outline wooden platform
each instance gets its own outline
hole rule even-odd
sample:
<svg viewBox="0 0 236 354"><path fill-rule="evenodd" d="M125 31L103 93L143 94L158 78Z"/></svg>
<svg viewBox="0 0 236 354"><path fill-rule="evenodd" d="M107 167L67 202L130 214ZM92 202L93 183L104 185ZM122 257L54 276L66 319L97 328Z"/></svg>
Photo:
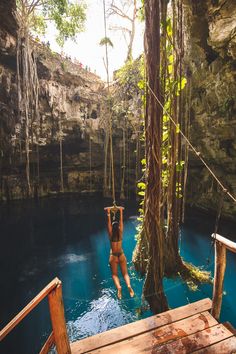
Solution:
<svg viewBox="0 0 236 354"><path fill-rule="evenodd" d="M190 353L207 354L209 353L222 354L236 353L236 338L233 328L228 325L220 324L211 316L210 312L213 302L209 299L204 299L194 303L175 309L132 323L108 331L70 344L71 348L72 354L87 353L117 354L156 353L175 353Z"/></svg>

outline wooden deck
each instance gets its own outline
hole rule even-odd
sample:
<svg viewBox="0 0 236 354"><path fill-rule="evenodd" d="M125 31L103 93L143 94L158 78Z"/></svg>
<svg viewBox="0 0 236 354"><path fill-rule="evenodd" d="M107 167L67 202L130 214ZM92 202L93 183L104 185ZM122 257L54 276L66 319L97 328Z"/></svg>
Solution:
<svg viewBox="0 0 236 354"><path fill-rule="evenodd" d="M222 354L236 353L236 339L234 329L228 324L219 324L217 320L210 314L212 303L211 299L204 299L194 303L175 309L132 323L105 332L70 344L71 348L72 354L89 353L116 354L157 353L161 353L165 354L170 353L192 353L205 354L209 353Z"/></svg>

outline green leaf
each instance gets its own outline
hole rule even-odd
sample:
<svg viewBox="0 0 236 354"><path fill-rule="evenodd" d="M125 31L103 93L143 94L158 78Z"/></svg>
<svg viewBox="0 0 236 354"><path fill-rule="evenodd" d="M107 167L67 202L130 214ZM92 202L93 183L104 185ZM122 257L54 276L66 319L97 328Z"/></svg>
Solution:
<svg viewBox="0 0 236 354"><path fill-rule="evenodd" d="M169 63L172 64L174 61L174 57L172 53L168 58Z"/></svg>
<svg viewBox="0 0 236 354"><path fill-rule="evenodd" d="M169 74L172 74L173 70L173 65L171 64L168 65L168 70Z"/></svg>
<svg viewBox="0 0 236 354"><path fill-rule="evenodd" d="M163 122L165 123L169 122L169 118L165 113L163 116Z"/></svg>
<svg viewBox="0 0 236 354"><path fill-rule="evenodd" d="M183 161L176 162L176 170L177 172L181 172L183 169L185 162L186 161L181 160Z"/></svg>
<svg viewBox="0 0 236 354"><path fill-rule="evenodd" d="M146 188L146 184L144 182L140 182L137 184L138 188L139 188L143 190L147 189Z"/></svg>
<svg viewBox="0 0 236 354"><path fill-rule="evenodd" d="M179 83L178 81L178 91L179 91L183 90L186 85L187 81L187 80L184 76ZM180 92L177 92L177 96L178 94Z"/></svg>
<svg viewBox="0 0 236 354"><path fill-rule="evenodd" d="M141 90L145 88L145 84L144 80L142 80L138 82L138 86L140 90Z"/></svg>
<svg viewBox="0 0 236 354"><path fill-rule="evenodd" d="M180 86L181 91L183 88L184 90L185 85L186 87L187 79L186 78L182 78Z"/></svg>
<svg viewBox="0 0 236 354"><path fill-rule="evenodd" d="M164 131L163 134L163 139L162 140L163 142L167 140L169 135L168 129L167 131Z"/></svg>
<svg viewBox="0 0 236 354"><path fill-rule="evenodd" d="M141 163L144 167L146 164L146 159L144 158L141 160Z"/></svg>
<svg viewBox="0 0 236 354"><path fill-rule="evenodd" d="M145 192L144 191L140 191L139 190L138 195L143 196L145 195Z"/></svg>
<svg viewBox="0 0 236 354"><path fill-rule="evenodd" d="M111 47L113 47L113 44L109 37L105 37L101 39L99 45L102 46L107 45Z"/></svg>
<svg viewBox="0 0 236 354"><path fill-rule="evenodd" d="M176 132L177 134L180 133L180 124L177 124L176 128Z"/></svg>

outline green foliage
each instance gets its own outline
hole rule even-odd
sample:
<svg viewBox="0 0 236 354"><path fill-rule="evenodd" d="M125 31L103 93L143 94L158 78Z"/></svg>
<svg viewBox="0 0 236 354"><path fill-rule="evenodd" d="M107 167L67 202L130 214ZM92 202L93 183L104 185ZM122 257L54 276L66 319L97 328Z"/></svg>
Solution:
<svg viewBox="0 0 236 354"><path fill-rule="evenodd" d="M141 189L141 190L145 190L146 188L146 184L143 182L139 182L137 185L137 187Z"/></svg>
<svg viewBox="0 0 236 354"><path fill-rule="evenodd" d="M38 15L34 14L30 17L30 27L32 31L36 33L41 35L45 35L47 27L46 23L43 16L42 15Z"/></svg>
<svg viewBox="0 0 236 354"><path fill-rule="evenodd" d="M143 54L141 57L136 60L135 61L131 60L126 61L126 62L122 68L117 71L115 76L124 91L129 93L129 95L131 95L140 91L140 89L142 93L145 87L144 78L144 61Z"/></svg>
<svg viewBox="0 0 236 354"><path fill-rule="evenodd" d="M170 162L171 138L172 123L170 122L170 118L172 115L173 102L173 98L180 95L181 90L185 88L187 81L185 77L178 78L176 79L174 74L175 58L175 53L173 45L173 33L171 19L167 18L166 24L162 24L162 31L164 31L164 26L166 26L167 37L165 42L162 38L162 44L163 56L166 55L166 63L161 69L162 85L164 93L164 102L163 123L162 146L162 179L163 187L167 188L169 184L170 178L170 170L172 166ZM176 181L176 196L180 199L182 196L182 185ZM184 164L184 161L178 161L176 164L176 170L177 174L182 172ZM175 130L176 135L180 133L180 125L181 124L177 123Z"/></svg>
<svg viewBox="0 0 236 354"><path fill-rule="evenodd" d="M106 37L102 38L99 44L101 46L107 45L111 47L113 47L113 44L110 38L109 37Z"/></svg>
<svg viewBox="0 0 236 354"><path fill-rule="evenodd" d="M141 0L141 5L138 11L138 18L141 22L144 21L145 17L144 5L144 1L146 0Z"/></svg>
<svg viewBox="0 0 236 354"><path fill-rule="evenodd" d="M211 273L209 272L204 270L203 267L197 267L190 263L184 262L184 270L180 273L179 274L183 280L184 280L191 291L195 291L198 290L198 285L202 283L214 283L212 282Z"/></svg>
<svg viewBox="0 0 236 354"><path fill-rule="evenodd" d="M27 0L23 2L19 0L17 2L17 12L26 17L26 8L29 9L28 18L24 19L29 25L29 30L42 34L46 34L47 25L48 21L54 23L58 33L56 39L59 45L63 46L65 41L68 39L76 40L76 35L80 32L84 30L84 25L86 18L86 4L82 2L78 2L67 0L32 0L34 1Z"/></svg>

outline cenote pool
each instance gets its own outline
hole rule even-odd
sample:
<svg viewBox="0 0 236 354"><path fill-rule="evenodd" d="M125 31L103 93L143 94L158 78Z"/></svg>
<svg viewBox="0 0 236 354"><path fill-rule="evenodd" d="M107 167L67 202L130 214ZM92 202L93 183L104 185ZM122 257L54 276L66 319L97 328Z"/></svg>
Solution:
<svg viewBox="0 0 236 354"><path fill-rule="evenodd" d="M69 335L71 341L86 337L151 315L150 311L143 306L141 298L143 281L134 270L131 262L132 252L135 245L136 207L126 204L123 248L127 256L132 285L136 294L134 298L130 298L123 281L123 298L121 302L117 299L108 264L109 242L106 233L106 221L102 202L92 199L82 199L75 195L68 197L41 199L40 201L16 202L1 206L0 211L1 242L0 257L0 284L1 288L0 297L0 324L1 328L8 322L49 282L56 276L62 281L65 312ZM9 336L0 343L0 352L6 354L27 354L38 353L51 331L47 300L44 300ZM180 243L181 253L185 260L189 261L196 265L204 265L207 270L213 271L213 249L210 253L210 235L214 227L214 219L195 213L194 217L190 215L181 231L181 239ZM170 307L177 307L203 298L212 296L212 285L202 285L198 291L190 291L186 285L178 279L172 280L165 279L164 284ZM236 291L236 256L228 252L222 313L221 320L229 320L236 327L236 308L234 298ZM229 223L221 223L223 235L229 237L235 227ZM209 265L206 261L210 254Z"/></svg>

